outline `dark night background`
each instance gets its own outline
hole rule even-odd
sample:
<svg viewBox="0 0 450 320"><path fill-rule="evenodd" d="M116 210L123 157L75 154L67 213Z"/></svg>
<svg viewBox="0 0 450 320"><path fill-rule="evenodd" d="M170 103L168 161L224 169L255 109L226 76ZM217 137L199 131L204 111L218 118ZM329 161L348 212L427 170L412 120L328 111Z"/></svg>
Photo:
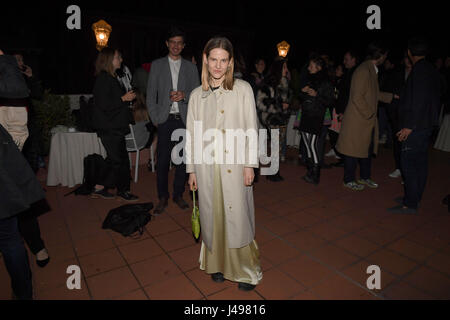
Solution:
<svg viewBox="0 0 450 320"><path fill-rule="evenodd" d="M238 52L242 53L250 70L253 65L253 58L263 56L269 64L277 54L276 44L284 39L292 46L288 56L290 69L299 68L305 63L309 51L315 49L328 54L337 62L341 62L344 51L351 47L363 54L366 46L373 38L386 41L393 55L400 56L406 45L408 37L417 34L426 34L433 46L433 56L447 56L449 48L447 18L444 2L424 1L419 3L408 1L324 1L320 0L298 1L177 1L160 0L96 1L73 1L2 2L0 14L0 48L6 52L19 51L24 53L25 61L43 81L46 88L51 88L53 93L90 93L94 80L94 62L96 57L95 40L91 25L100 19L106 20L113 28L108 45L122 50L125 64L133 70L136 66L167 54L164 42L167 29L172 23L181 27L187 32L187 42L185 52L199 56L207 40L214 35L220 34L229 37ZM75 3L81 7L81 30L70 30L66 29L67 7ZM366 26L367 15L366 10L371 3L381 7L381 30L368 30Z"/></svg>

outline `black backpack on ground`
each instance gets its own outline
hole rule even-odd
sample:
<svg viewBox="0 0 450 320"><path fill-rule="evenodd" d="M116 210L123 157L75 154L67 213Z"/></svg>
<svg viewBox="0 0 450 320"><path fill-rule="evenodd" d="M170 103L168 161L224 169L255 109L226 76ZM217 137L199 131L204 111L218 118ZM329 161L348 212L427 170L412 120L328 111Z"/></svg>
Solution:
<svg viewBox="0 0 450 320"><path fill-rule="evenodd" d="M110 229L119 233L126 237L126 236L130 236L137 232L142 236L144 229L145 225L151 220L151 214L148 212L153 209L153 203L149 201L149 203L131 204L124 205L120 207L110 210L102 225L102 229Z"/></svg>
<svg viewBox="0 0 450 320"><path fill-rule="evenodd" d="M77 195L89 195L95 191L95 185L102 185L110 188L114 187L111 177L109 167L104 159L101 155L97 154L92 154L85 157L83 163L83 182L81 186L72 191L64 196L67 196L73 193Z"/></svg>

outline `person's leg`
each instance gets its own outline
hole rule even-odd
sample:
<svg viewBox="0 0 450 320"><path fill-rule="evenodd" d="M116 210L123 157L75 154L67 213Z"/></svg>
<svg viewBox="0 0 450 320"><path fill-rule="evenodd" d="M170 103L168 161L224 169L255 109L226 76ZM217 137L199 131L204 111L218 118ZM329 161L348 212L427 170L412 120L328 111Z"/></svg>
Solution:
<svg viewBox="0 0 450 320"><path fill-rule="evenodd" d="M417 159L418 171L418 201L420 202L422 198L425 188L427 180L428 172L428 148L431 141L432 132L431 128L427 130L424 130L421 134Z"/></svg>
<svg viewBox="0 0 450 320"><path fill-rule="evenodd" d="M284 162L286 158L287 150L287 126L281 126L279 127L280 131L280 158L281 162Z"/></svg>
<svg viewBox="0 0 450 320"><path fill-rule="evenodd" d="M117 192L122 192L129 191L130 183L130 174L128 154L126 150L126 146L124 136L115 132L105 132L100 134L100 138L103 145L106 151L107 155L106 161L113 177L111 180L114 181L114 185L117 189Z"/></svg>
<svg viewBox="0 0 450 320"><path fill-rule="evenodd" d="M371 178L371 156L367 157L369 158L365 158L359 159L360 169L360 178L366 180Z"/></svg>
<svg viewBox="0 0 450 320"><path fill-rule="evenodd" d="M168 180L168 175L171 158L170 152L171 140L171 134L169 130L169 123L168 125L169 120L164 123L159 125L158 126L157 154L157 167L156 171L157 175L157 184L158 198L161 199L169 199Z"/></svg>
<svg viewBox="0 0 450 320"><path fill-rule="evenodd" d="M325 146L326 142L326 138L328 131L328 126L322 126L321 132L316 136L317 138L316 143L316 147L319 163L320 166L323 166L324 162Z"/></svg>
<svg viewBox="0 0 450 320"><path fill-rule="evenodd" d="M182 198L184 192L187 179L185 160L180 163L182 164L175 165L175 175L173 185L174 190L173 195L174 199ZM170 131L171 131L170 135L172 135L173 131L180 129L186 129L181 119L179 120L173 121ZM170 152L171 154L174 147L181 143L184 145L185 143L185 136L182 137L183 141L173 141L171 145ZM184 154L180 152L177 156L184 157Z"/></svg>
<svg viewBox="0 0 450 320"><path fill-rule="evenodd" d="M126 146L125 135L118 135L117 138L118 151L119 159L120 163L118 171L118 177L117 186L118 192L129 192L131 189L131 181L130 164L128 152Z"/></svg>
<svg viewBox="0 0 450 320"><path fill-rule="evenodd" d="M350 182L355 182L356 178L356 169L358 161L358 159L353 157L348 156L344 156L344 183L346 184Z"/></svg>
<svg viewBox="0 0 450 320"><path fill-rule="evenodd" d="M32 277L28 259L28 255L18 229L17 217L5 219L0 219L0 251L2 254L6 268L11 278L11 286L16 297L21 300L30 300L33 298L32 287Z"/></svg>
<svg viewBox="0 0 450 320"><path fill-rule="evenodd" d="M402 142L401 159L401 167L404 180L404 193L405 195L403 201L404 206L409 207L407 208L417 209L419 200L419 185L418 170L422 170L418 167L417 156L418 158L417 149L416 135L413 131L409 136L407 140Z"/></svg>
<svg viewBox="0 0 450 320"><path fill-rule="evenodd" d="M41 237L40 229L37 217L29 210L21 213L17 216L18 220L18 225L20 233L28 246L31 252L35 255L40 251L46 247Z"/></svg>

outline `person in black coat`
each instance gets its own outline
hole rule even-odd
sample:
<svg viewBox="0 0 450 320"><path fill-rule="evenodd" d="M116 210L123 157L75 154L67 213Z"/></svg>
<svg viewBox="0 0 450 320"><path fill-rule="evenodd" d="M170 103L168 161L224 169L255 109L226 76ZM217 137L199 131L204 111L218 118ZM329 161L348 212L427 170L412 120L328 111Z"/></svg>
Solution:
<svg viewBox="0 0 450 320"><path fill-rule="evenodd" d="M416 214L418 205L421 200L426 184L428 171L428 150L433 129L438 125L440 106L440 76L435 67L425 59L428 49L428 43L422 38L412 38L408 44L408 55L413 64L412 70L409 76L404 89L400 95L399 108L399 130L397 134L398 139L401 143L401 169L404 180L404 197L394 200L402 204L387 210L393 213Z"/></svg>
<svg viewBox="0 0 450 320"><path fill-rule="evenodd" d="M94 86L93 93L94 97L93 120L94 126L99 137L106 151L107 155L106 161L111 169L109 178L105 184L104 189L94 192L91 196L95 198L113 199L115 196L108 192L109 188L117 188L117 197L127 201L137 201L138 197L130 193L130 165L126 145L125 136L130 132L129 128L129 124L133 122L130 104L136 97L133 91L125 92L125 88L123 88L117 78L116 71L121 64L119 51L106 47L99 54L96 63L96 73L97 77Z"/></svg>
<svg viewBox="0 0 450 320"><path fill-rule="evenodd" d="M307 85L302 88L300 97L302 108L301 118L299 128L303 140L307 148L308 159L307 160L307 174L302 178L309 183L318 184L320 180L320 163L321 157L319 147L319 136L323 128L324 117L327 108L330 107L334 99L334 89L328 78L326 68L325 62L321 57L311 58L308 66L309 74Z"/></svg>
<svg viewBox="0 0 450 320"><path fill-rule="evenodd" d="M18 228L18 224L17 215L30 207L30 205L44 198L44 192L40 184L29 165L16 145L11 136L4 127L0 125L0 236L0 252L2 253L6 268L11 278L11 284L15 298L20 299L33 299L32 279L27 252Z"/></svg>
<svg viewBox="0 0 450 320"><path fill-rule="evenodd" d="M392 141L395 165L395 170L388 175L392 178L397 178L401 176L400 152L401 144L396 137L396 133L400 130L399 125L399 118L398 99L393 99L391 103L385 105L386 114L388 119L392 134ZM411 71L412 65L407 54L406 54L400 67L386 73L383 81L382 81L380 89L386 92L392 92L398 96L402 90Z"/></svg>

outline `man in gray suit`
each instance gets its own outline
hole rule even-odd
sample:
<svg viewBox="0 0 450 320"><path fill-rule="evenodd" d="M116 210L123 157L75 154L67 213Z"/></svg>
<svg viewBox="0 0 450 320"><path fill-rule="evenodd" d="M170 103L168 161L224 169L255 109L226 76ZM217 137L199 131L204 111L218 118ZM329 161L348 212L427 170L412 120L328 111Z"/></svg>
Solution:
<svg viewBox="0 0 450 320"><path fill-rule="evenodd" d="M185 129L188 104L191 91L200 85L198 72L195 65L181 57L181 53L185 45L185 33L173 26L168 33L166 42L169 52L168 56L153 61L149 77L147 91L147 104L150 117L157 129L158 138L157 147L157 186L159 202L154 211L155 216L163 213L168 204L169 195L168 186L168 173L172 149L180 141L171 141L172 133L177 129ZM186 177L186 171L185 164L176 165L175 172L173 198L174 202L182 209L186 209L190 206L183 200L182 196L185 189Z"/></svg>

